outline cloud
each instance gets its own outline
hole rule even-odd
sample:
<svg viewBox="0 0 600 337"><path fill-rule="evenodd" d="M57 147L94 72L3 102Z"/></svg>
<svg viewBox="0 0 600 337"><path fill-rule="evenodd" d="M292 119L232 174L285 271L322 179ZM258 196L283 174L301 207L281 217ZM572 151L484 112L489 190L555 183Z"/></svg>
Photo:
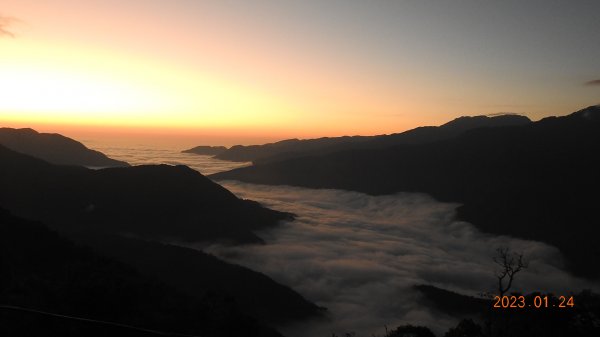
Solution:
<svg viewBox="0 0 600 337"><path fill-rule="evenodd" d="M592 80L585 83L585 85L590 86L600 86L600 79L596 79L598 80Z"/></svg>
<svg viewBox="0 0 600 337"><path fill-rule="evenodd" d="M262 186L229 181L220 183L240 197L256 200L271 208L296 213L298 218L277 228L258 233L266 241L267 245L234 247L218 246L203 247L207 251L227 260L260 271L298 291L310 300L329 309L330 320L295 325L281 328L286 335L295 337L341 335L346 332L355 332L359 335L383 334L384 325L391 327L407 323L428 325L439 335L457 323L457 319L423 306L421 295L412 288L416 284L429 284L471 295L494 290L496 265L492 261L496 248L502 246L524 254L531 267L516 278L513 290L564 293L585 288L598 288L598 285L571 276L563 270L562 259L557 249L543 243L481 233L471 224L454 220L456 204L441 203L424 194L402 193L390 196L370 196L360 193L337 190L319 190L282 186Z"/></svg>
<svg viewBox="0 0 600 337"><path fill-rule="evenodd" d="M0 37L3 36L15 37L15 34L10 31L9 28L13 23L17 21L17 19L0 15Z"/></svg>
<svg viewBox="0 0 600 337"><path fill-rule="evenodd" d="M519 116L523 115L521 113L511 112L499 112L495 113L492 113L484 115L488 117L505 116Z"/></svg>

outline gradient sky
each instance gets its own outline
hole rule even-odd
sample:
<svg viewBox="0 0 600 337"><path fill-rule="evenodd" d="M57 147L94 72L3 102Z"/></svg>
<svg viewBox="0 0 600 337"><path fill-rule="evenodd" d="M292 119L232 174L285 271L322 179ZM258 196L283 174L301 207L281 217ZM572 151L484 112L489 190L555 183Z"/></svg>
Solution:
<svg viewBox="0 0 600 337"><path fill-rule="evenodd" d="M518 112L535 119L550 115L562 115L600 102L600 1L284 1L108 0L14 0L0 5L0 124L7 126L68 126L74 128L110 127L128 131L131 127L183 133L239 134L241 143L249 137L280 138L393 133L421 125L438 125L461 115Z"/></svg>

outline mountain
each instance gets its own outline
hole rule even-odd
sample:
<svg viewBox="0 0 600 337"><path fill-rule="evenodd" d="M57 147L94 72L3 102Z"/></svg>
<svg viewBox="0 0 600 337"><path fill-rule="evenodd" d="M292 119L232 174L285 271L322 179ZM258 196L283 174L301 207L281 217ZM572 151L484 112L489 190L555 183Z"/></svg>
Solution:
<svg viewBox="0 0 600 337"><path fill-rule="evenodd" d="M130 165L125 162L112 159L100 152L89 149L79 142L59 134L39 133L32 129L27 128L23 129L4 128L0 128L0 144L15 151L33 156L55 164L72 165L76 165L90 167L125 167Z"/></svg>
<svg viewBox="0 0 600 337"><path fill-rule="evenodd" d="M292 215L264 208L254 201L240 199L227 190L188 167L163 165L116 168L93 170L75 166L53 165L42 160L18 153L0 145L0 203L17 215L42 221L53 227L81 227L160 240L169 239L188 241L200 241L222 239L237 242L262 242L252 231L276 225L280 220L293 219Z"/></svg>
<svg viewBox="0 0 600 337"><path fill-rule="evenodd" d="M105 336L109 335L146 336L165 335L146 330L162 331L174 336L178 333L205 336L254 336L275 337L281 335L241 312L231 300L219 293L207 293L202 296L191 296L153 278L144 275L133 268L114 259L99 255L88 248L76 244L38 222L27 221L16 217L0 208L0 336ZM72 316L88 320L77 320L55 315Z"/></svg>
<svg viewBox="0 0 600 337"><path fill-rule="evenodd" d="M482 116L466 117L461 117L438 127L421 127L397 134L374 136L363 136L322 138L303 140L293 139L262 145L243 146L236 145L214 157L218 159L245 162L250 161L259 164L310 155L321 155L343 150L360 149L373 149L405 144L425 143L453 138L467 130L482 127L524 125L531 122L527 117L507 114L493 117Z"/></svg>
<svg viewBox="0 0 600 337"><path fill-rule="evenodd" d="M231 299L242 312L263 322L277 325L308 318L320 316L324 311L291 289L274 281L265 275L240 266L225 262L212 255L193 249L119 236L94 233L83 230L66 233L71 239L84 244L100 254L114 258L134 267L143 274L158 280L190 296L201 298L211 293L216 293Z"/></svg>
<svg viewBox="0 0 600 337"><path fill-rule="evenodd" d="M416 290L423 296L423 304L429 307L432 307L447 314L455 316L473 315L484 312L493 306L493 302L488 298L486 299L474 297L461 294L444 289L429 285L422 284L412 287Z"/></svg>
<svg viewBox="0 0 600 337"><path fill-rule="evenodd" d="M190 153L200 155L210 155L212 156L217 155L227 150L227 148L223 146L196 146L196 147L189 149L181 151L183 153Z"/></svg>
<svg viewBox="0 0 600 337"><path fill-rule="evenodd" d="M252 145L248 146L238 145L233 146L226 151L215 156L216 159L243 162L254 162L276 156L294 156L300 153L310 152L342 144L349 144L366 141L368 137L357 136L351 137L346 136L344 137L335 137L331 138L327 137L323 138L303 140L295 139L290 139L262 145Z"/></svg>
<svg viewBox="0 0 600 337"><path fill-rule="evenodd" d="M600 189L600 165L595 159L600 150L600 106L593 106L563 117L552 117L523 125L471 129L454 138L428 143L407 144L383 148L346 150L325 155L300 157L243 168L212 175L212 179L231 179L260 184L281 184L317 188L333 188L357 191L375 195L396 193L402 191L427 193L442 201L458 202L464 204L456 210L458 218L472 223L487 232L543 241L558 247L566 257L570 268L579 275L590 277L600 277L600 269L595 267L600 257L600 247L595 240L600 234L600 229L594 196Z"/></svg>

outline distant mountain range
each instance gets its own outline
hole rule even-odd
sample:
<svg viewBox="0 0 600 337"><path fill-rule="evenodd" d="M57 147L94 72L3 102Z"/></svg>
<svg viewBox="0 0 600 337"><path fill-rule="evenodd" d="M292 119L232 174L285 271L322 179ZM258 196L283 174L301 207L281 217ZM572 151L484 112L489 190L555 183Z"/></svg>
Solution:
<svg viewBox="0 0 600 337"><path fill-rule="evenodd" d="M245 146L237 145L216 154L215 159L246 162L250 161L256 164L278 161L295 157L311 155L321 155L343 150L360 149L373 149L403 144L412 144L430 142L453 138L467 130L480 127L525 125L531 122L527 117L509 114L492 117L482 116L462 117L440 126L421 127L404 132L395 134L374 136L361 136L329 137L303 140L291 139L269 144Z"/></svg>
<svg viewBox="0 0 600 337"><path fill-rule="evenodd" d="M531 123L521 119L512 125L476 127L467 127L455 132L453 137L444 130L470 120L457 120L438 128L416 129L394 136L405 141L395 143L383 142L381 147L354 148L318 155L309 155L275 160L212 175L213 179L230 179L261 184L281 184L317 188L331 188L351 190L377 195L403 191L428 193L439 200L463 203L457 213L459 218L470 222L487 232L509 235L547 242L558 247L568 259L568 266L580 276L600 277L600 269L596 267L600 256L600 246L596 242L600 234L596 198L590 197L596 195L600 187L600 165L596 159L600 150L600 107L592 106L564 117L550 117ZM417 140L420 133L428 135ZM511 120L516 116L506 116Z"/></svg>
<svg viewBox="0 0 600 337"><path fill-rule="evenodd" d="M212 156L217 155L223 152L227 151L227 147L221 146L196 146L196 147L189 149L181 151L183 153L189 153L201 155L210 155Z"/></svg>
<svg viewBox="0 0 600 337"><path fill-rule="evenodd" d="M32 129L26 128L22 129L4 128L0 128L0 144L17 152L30 155L34 157L42 159L51 163L65 165L76 165L90 167L125 167L130 165L125 162L112 159L100 152L89 149L79 142L67 137L58 134L40 133Z"/></svg>

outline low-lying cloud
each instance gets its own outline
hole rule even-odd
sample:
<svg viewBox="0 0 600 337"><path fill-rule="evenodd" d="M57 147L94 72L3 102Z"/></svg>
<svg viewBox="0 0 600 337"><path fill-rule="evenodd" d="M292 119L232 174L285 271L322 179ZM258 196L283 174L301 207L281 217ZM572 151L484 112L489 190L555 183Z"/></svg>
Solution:
<svg viewBox="0 0 600 337"><path fill-rule="evenodd" d="M391 328L406 323L427 325L440 334L456 322L456 318L431 310L420 303L421 296L412 287L417 284L429 284L471 295L494 290L496 265L491 261L497 247L509 247L512 251L523 252L530 265L529 269L517 275L513 290L563 293L597 286L571 276L563 270L562 259L557 249L543 243L483 234L470 224L453 220L456 204L440 203L426 195L403 193L391 196L370 196L359 193L336 190L318 190L281 186L254 185L237 182L224 182L224 186L241 197L259 201L268 207L297 214L298 218L277 228L259 233L266 241L268 245L235 247L213 246L204 249L225 259L260 271L298 291L310 300L329 309L331 320L285 327L281 330L291 337L329 336L333 333L356 332L358 336L383 335L385 325Z"/></svg>
<svg viewBox="0 0 600 337"><path fill-rule="evenodd" d="M180 151L171 149L164 149L149 147L132 147L112 146L104 144L98 144L93 141L86 140L85 143L92 148L108 155L114 159L125 161L132 165L166 164L171 165L186 165L198 171L204 175L208 175L250 165L250 163L240 162L224 161L218 160L206 155L199 155L188 153L181 153Z"/></svg>
<svg viewBox="0 0 600 337"><path fill-rule="evenodd" d="M488 117L506 116L518 116L522 115L522 114L514 112L498 112L496 113L492 113L484 115Z"/></svg>

